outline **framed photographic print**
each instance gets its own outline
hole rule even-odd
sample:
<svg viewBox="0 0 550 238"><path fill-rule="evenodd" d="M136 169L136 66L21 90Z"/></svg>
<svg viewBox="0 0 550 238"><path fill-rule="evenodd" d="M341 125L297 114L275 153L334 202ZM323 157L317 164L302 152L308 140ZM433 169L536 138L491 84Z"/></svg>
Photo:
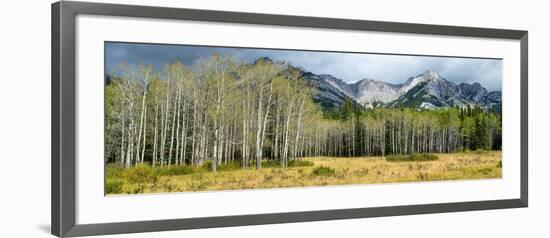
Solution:
<svg viewBox="0 0 550 238"><path fill-rule="evenodd" d="M52 5L52 234L62 237L295 222L527 207L527 88L527 31L230 12L62 1Z"/></svg>

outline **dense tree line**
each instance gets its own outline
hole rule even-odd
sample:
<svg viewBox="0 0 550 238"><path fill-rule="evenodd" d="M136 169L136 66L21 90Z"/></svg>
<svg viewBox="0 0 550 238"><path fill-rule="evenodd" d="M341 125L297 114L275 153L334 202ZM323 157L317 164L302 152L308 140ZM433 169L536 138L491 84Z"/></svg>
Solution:
<svg viewBox="0 0 550 238"><path fill-rule="evenodd" d="M339 130L343 135L336 138L347 150L337 152L336 155L345 156L399 154L430 153L449 153L467 150L501 150L501 121L500 112L494 111L488 111L478 107L453 108L418 110L410 108L376 108L366 110L355 106L350 102L345 102L343 107L324 114L329 118L336 120L344 127Z"/></svg>
<svg viewBox="0 0 550 238"><path fill-rule="evenodd" d="M199 166L210 160L214 173L218 165L239 161L244 168L251 167L261 168L261 160L277 160L284 168L290 160L308 156L355 156L422 153L447 153L470 149L500 149L500 113L484 111L480 108L456 108L419 111L405 108L397 109L378 108L365 110L348 101L341 108L325 111L313 101L316 90L301 77L301 71L284 64L275 64L269 60L260 60L251 64L236 62L232 57L215 55L190 67L178 62L167 64L162 70L156 70L151 66L124 65L107 80L106 95L106 161L128 167L148 162L153 166L187 165Z"/></svg>

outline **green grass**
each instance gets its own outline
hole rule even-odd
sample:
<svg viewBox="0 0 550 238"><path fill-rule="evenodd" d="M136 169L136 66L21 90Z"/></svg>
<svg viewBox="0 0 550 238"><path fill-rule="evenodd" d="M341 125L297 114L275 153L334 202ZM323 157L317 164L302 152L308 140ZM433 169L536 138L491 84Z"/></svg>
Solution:
<svg viewBox="0 0 550 238"><path fill-rule="evenodd" d="M124 181L120 179L107 179L106 182L106 187L105 192L108 194L118 194L123 192L123 189Z"/></svg>
<svg viewBox="0 0 550 238"><path fill-rule="evenodd" d="M156 183L159 179L159 175L158 170L148 165L142 164L144 165L138 165L134 167L125 170L123 174L124 178L130 183L139 184Z"/></svg>
<svg viewBox="0 0 550 238"><path fill-rule="evenodd" d="M193 168L192 167L183 165L184 166L171 166L159 168L156 169L158 174L162 176L182 175L191 174L195 172L197 170Z"/></svg>
<svg viewBox="0 0 550 238"><path fill-rule="evenodd" d="M386 160L390 162L413 162L430 161L434 161L439 159L437 155L427 154L413 154L411 155L396 155L386 156Z"/></svg>
<svg viewBox="0 0 550 238"><path fill-rule="evenodd" d="M331 168L327 166L321 166L314 168L312 172L312 175L319 176L332 176L336 173L335 169Z"/></svg>
<svg viewBox="0 0 550 238"><path fill-rule="evenodd" d="M288 161L288 163L287 167L307 167L312 166L315 164L312 162L307 160L303 160L295 159L297 160L292 160ZM262 161L262 168L279 168L282 166L281 165L280 161L274 160L269 160L265 161Z"/></svg>
<svg viewBox="0 0 550 238"><path fill-rule="evenodd" d="M216 166L216 170L219 171L231 171L238 170L242 168L242 163L239 161L235 161L225 164L219 164ZM205 171L211 171L212 169L212 162L210 161L208 161L203 164L202 169Z"/></svg>

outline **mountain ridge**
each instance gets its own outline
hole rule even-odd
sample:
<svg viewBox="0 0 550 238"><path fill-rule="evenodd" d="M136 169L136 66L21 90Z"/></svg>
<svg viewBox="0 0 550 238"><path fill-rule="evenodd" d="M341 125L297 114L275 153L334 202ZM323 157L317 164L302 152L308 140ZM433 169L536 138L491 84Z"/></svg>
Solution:
<svg viewBox="0 0 550 238"><path fill-rule="evenodd" d="M437 71L431 70L427 70L423 73L409 78L403 84L394 84L382 81L371 79L363 79L354 83L347 83L330 75L325 77L329 83L354 100L365 107L371 107L375 104L387 107L408 107L424 109L447 107L454 107L479 106L485 108L501 108L501 91L495 91L490 92L478 82L469 84L464 82L457 84L441 76Z"/></svg>
<svg viewBox="0 0 550 238"><path fill-rule="evenodd" d="M421 109L429 109L449 107L457 107L478 106L487 109L494 109L501 110L501 91L489 91L478 82L469 84L463 82L458 84L448 80L442 76L436 70L428 70L415 76L409 77L403 84L393 84L388 82L376 80L372 78L364 78L356 82L348 83L342 79L326 73L320 74L316 74L298 66L293 66L288 62L276 62L267 57L262 57L255 61L261 60L276 63L285 64L292 68L301 72L301 78L305 79L314 87L318 88L318 94L313 98L325 108L329 108L342 106L346 100L350 100L359 105L366 108L371 108L376 106L391 107L407 107Z"/></svg>

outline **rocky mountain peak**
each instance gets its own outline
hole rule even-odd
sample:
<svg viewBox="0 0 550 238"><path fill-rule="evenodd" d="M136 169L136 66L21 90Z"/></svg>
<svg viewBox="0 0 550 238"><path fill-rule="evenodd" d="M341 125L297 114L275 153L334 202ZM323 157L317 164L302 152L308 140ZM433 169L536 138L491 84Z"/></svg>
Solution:
<svg viewBox="0 0 550 238"><path fill-rule="evenodd" d="M462 83L458 85L461 94L466 100L470 100L476 102L480 102L484 96L488 95L488 91L477 82L476 82L472 84Z"/></svg>
<svg viewBox="0 0 550 238"><path fill-rule="evenodd" d="M427 70L422 73L412 77L402 84L394 84L370 78L364 78L358 81L351 83L347 83L347 81L329 74L317 74L308 71L298 66L294 66L286 64L289 67L297 69L302 72L301 77L307 80L318 92L315 98L323 107L328 108L341 106L347 99L351 99L355 103L364 107L370 107L374 105L388 107L408 107L422 109L456 106L462 107L468 105L472 106L477 105L487 108L496 108L498 111L501 107L501 95L500 91L490 92L486 89L478 82L457 84L444 78L440 73L434 70ZM283 62L275 62L271 59L267 57L262 57L257 59L254 63L265 62L279 64Z"/></svg>
<svg viewBox="0 0 550 238"><path fill-rule="evenodd" d="M440 79L440 76L438 72L434 70L427 70L421 75L425 78L423 79L429 80Z"/></svg>

